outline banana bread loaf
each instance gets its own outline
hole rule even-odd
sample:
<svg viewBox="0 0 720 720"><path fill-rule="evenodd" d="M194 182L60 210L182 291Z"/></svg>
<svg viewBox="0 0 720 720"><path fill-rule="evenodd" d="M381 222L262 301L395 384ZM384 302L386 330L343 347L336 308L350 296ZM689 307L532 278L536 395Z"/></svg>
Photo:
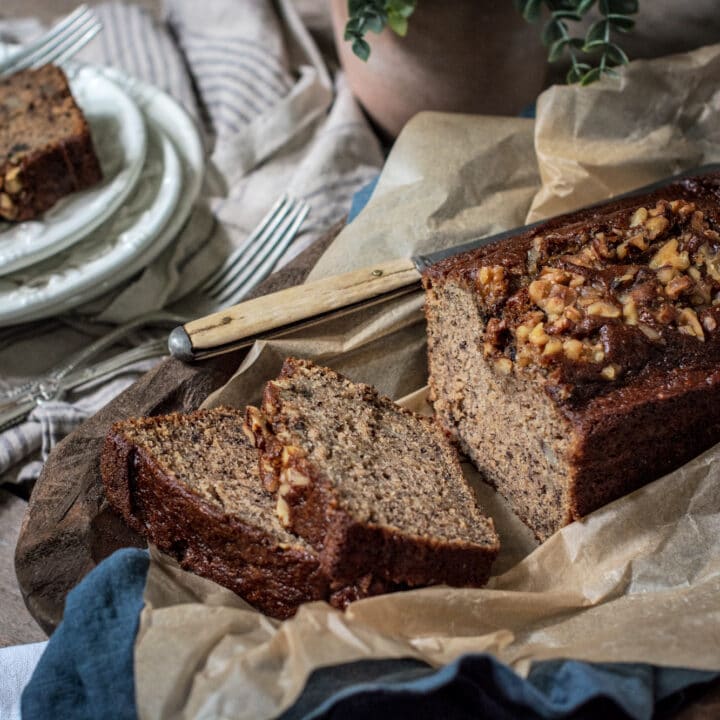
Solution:
<svg viewBox="0 0 720 720"><path fill-rule="evenodd" d="M306 543L281 527L275 515L273 497L260 485L257 452L243 434L243 413L232 409L220 408L214 410L124 421L114 425L107 437L101 460L101 470L107 497L131 527L178 560L182 566L231 589L267 615L282 619L293 615L302 602L326 599L339 608L352 600L391 589L386 583L376 581L370 573L343 584L332 581L322 570L317 553Z"/></svg>
<svg viewBox="0 0 720 720"><path fill-rule="evenodd" d="M542 541L570 522L672 470L720 440L720 173L681 180L653 193L558 218L516 237L444 260L424 272L431 395L438 421Z"/></svg>
<svg viewBox="0 0 720 720"><path fill-rule="evenodd" d="M261 409L247 408L247 424L261 453L260 474L267 488L277 494L277 512L282 524L303 537L321 553L321 562L327 574L343 582L372 571L387 581L415 586L442 583L458 586L479 586L485 583L500 545L491 520L478 511L473 493L463 477L455 451L432 421L405 410L367 385L357 384L328 369L303 360L287 359L278 379L267 383Z"/></svg>
<svg viewBox="0 0 720 720"><path fill-rule="evenodd" d="M89 128L81 110L75 103L63 71L56 66L48 65L36 70L25 70L0 80L0 218L12 221L22 221L37 217L66 195L93 185L102 179L102 173L94 150Z"/></svg>

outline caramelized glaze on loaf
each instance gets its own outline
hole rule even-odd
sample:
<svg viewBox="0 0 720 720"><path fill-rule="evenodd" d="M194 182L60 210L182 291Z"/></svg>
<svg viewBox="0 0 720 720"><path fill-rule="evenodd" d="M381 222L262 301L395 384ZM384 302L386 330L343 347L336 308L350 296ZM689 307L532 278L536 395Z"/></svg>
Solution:
<svg viewBox="0 0 720 720"><path fill-rule="evenodd" d="M471 490L464 480L456 454L431 421L404 410L371 387L351 381L326 368L302 360L288 359L279 378L267 384L262 409L248 408L247 421L261 451L262 475L267 487L277 493L277 512L284 524L320 550L324 567L331 576L344 580L371 570L388 581L416 586L437 583L457 585L481 585L487 580L491 563L498 551L498 540L491 521L478 510Z"/></svg>
<svg viewBox="0 0 720 720"><path fill-rule="evenodd" d="M82 113L73 99L65 75L59 67L49 65L36 70L24 70L0 81L0 218L13 221L22 221L36 217L52 206L62 197L95 184L103 178L94 150L88 126Z"/></svg>
<svg viewBox="0 0 720 720"><path fill-rule="evenodd" d="M356 577L349 583L336 583L322 571L317 553L303 540L285 530L276 519L272 497L263 489L257 474L257 452L243 435L243 413L227 408L118 422L108 434L100 465L108 499L131 526L181 563L186 568L228 587L268 615L279 618L291 617L303 601L324 600L343 608L349 601L387 590L387 584L379 583L371 576Z"/></svg>
<svg viewBox="0 0 720 720"><path fill-rule="evenodd" d="M567 523L679 465L720 439L720 372L720 175L715 174L684 180L643 197L627 199L559 218L518 236L442 261L425 272L431 391L440 421L542 539Z"/></svg>

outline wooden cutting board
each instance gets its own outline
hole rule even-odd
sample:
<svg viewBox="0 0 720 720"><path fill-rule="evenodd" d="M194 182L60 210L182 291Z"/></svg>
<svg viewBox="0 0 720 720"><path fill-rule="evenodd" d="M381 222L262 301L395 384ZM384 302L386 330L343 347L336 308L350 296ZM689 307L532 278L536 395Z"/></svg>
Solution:
<svg viewBox="0 0 720 720"><path fill-rule="evenodd" d="M26 604L32 616L46 632L51 633L61 620L66 594L103 559L119 548L130 546L145 547L145 541L128 528L109 506L105 498L99 471L99 456L104 438L111 424L125 418L196 409L210 393L226 382L236 369L247 351L242 350L192 365L169 358L144 376L60 443L51 453L35 486L22 524L15 553L15 566L18 582ZM258 287L252 296L265 294L303 282L318 259L343 226L343 220L297 258Z"/></svg>

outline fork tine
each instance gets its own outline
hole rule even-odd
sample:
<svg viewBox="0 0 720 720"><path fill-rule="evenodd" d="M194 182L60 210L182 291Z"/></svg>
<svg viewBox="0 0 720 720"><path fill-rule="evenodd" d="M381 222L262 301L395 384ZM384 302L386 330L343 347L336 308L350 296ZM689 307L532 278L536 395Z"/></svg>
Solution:
<svg viewBox="0 0 720 720"><path fill-rule="evenodd" d="M89 12L88 5L82 4L54 26L46 33L32 42L19 49L7 58L4 62L0 63L0 72L5 72L16 67L16 65L30 54L45 46L50 41L51 41L60 34L64 34L69 27L70 27L84 15Z"/></svg>
<svg viewBox="0 0 720 720"><path fill-rule="evenodd" d="M37 67L50 61L65 51L69 44L74 43L77 38L81 36L93 27L99 22L89 10L87 13L63 33L57 36L40 48L34 52L25 57L21 62L14 66L14 70L22 70L31 67Z"/></svg>
<svg viewBox="0 0 720 720"><path fill-rule="evenodd" d="M84 28L88 22L94 20L95 16L87 6L81 6L83 11L71 13L68 17L61 21L46 34L20 51L20 56L14 58L9 62L8 67L3 67L3 73L14 72L28 68L39 58L44 57L49 51L64 42L66 38L75 36L79 29Z"/></svg>
<svg viewBox="0 0 720 720"><path fill-rule="evenodd" d="M272 248L278 237L294 219L296 211L296 200L290 200L282 217L276 218L274 221L258 239L248 255L247 261L243 263L237 263L222 281L207 291L208 296L217 302L222 302L223 298L236 292L238 287L246 280L249 274L253 272L258 263L258 258L263 258Z"/></svg>
<svg viewBox="0 0 720 720"><path fill-rule="evenodd" d="M239 302L267 277L273 270L279 260L293 241L309 212L311 208L307 203L303 202L298 214L290 226L280 238L269 255L258 269L247 282L240 287L235 293L225 297L223 301L225 305L233 305Z"/></svg>
<svg viewBox="0 0 720 720"><path fill-rule="evenodd" d="M286 204L290 202L287 194L283 194L276 202L252 232L243 245L232 253L226 260L221 267L216 270L205 282L202 287L203 292L209 293L216 286L223 282L227 274L235 268L238 261L250 247L265 231L275 217Z"/></svg>
<svg viewBox="0 0 720 720"><path fill-rule="evenodd" d="M91 41L103 28L102 22L97 21L96 23L73 43L57 56L50 59L46 59L42 62L53 62L57 64L61 64L73 56L83 47Z"/></svg>
<svg viewBox="0 0 720 720"><path fill-rule="evenodd" d="M257 235L253 243L249 245L245 244L232 266L228 267L226 272L211 285L206 288L205 293L211 297L217 296L223 293L225 288L234 282L236 278L243 270L263 249L267 243L271 242L277 232L278 227L284 222L289 213L293 212L295 201L287 198L285 203L281 206L262 231ZM247 255L247 262L239 262Z"/></svg>
<svg viewBox="0 0 720 720"><path fill-rule="evenodd" d="M224 305L229 304L231 300L242 296L248 292L248 285L252 283L257 284L255 277L260 271L265 273L264 278L269 273L277 260L296 234L297 230L307 214L309 207L305 202L296 201L291 212L285 218L277 229L268 239L233 281L212 296L219 304Z"/></svg>

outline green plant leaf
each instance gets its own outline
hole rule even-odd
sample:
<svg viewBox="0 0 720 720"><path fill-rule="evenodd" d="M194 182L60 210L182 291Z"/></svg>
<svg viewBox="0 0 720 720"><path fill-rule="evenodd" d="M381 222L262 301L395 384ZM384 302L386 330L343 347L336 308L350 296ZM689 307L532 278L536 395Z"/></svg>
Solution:
<svg viewBox="0 0 720 720"><path fill-rule="evenodd" d="M614 65L625 65L629 63L629 59L625 52L617 45L611 42L607 47L605 53L609 61Z"/></svg>
<svg viewBox="0 0 720 720"><path fill-rule="evenodd" d="M580 0L577 4L576 10L577 14L582 16L586 14L595 4L596 0Z"/></svg>
<svg viewBox="0 0 720 720"><path fill-rule="evenodd" d="M582 78L581 77L580 83L582 86L586 86L595 82L601 78L602 72L600 67L595 67L586 72Z"/></svg>
<svg viewBox="0 0 720 720"><path fill-rule="evenodd" d="M545 25L541 38L542 41L545 46L550 46L555 42L565 36L566 32L561 23L551 18Z"/></svg>
<svg viewBox="0 0 720 720"><path fill-rule="evenodd" d="M526 21L534 23L540 19L543 1L541 0L526 0L522 9L522 14Z"/></svg>
<svg viewBox="0 0 720 720"><path fill-rule="evenodd" d="M574 11L564 10L556 10L558 11L553 11L552 16L554 19L561 20L569 20L574 22L578 22L582 20L581 15Z"/></svg>
<svg viewBox="0 0 720 720"><path fill-rule="evenodd" d="M581 80L585 73L591 69L591 65L584 63L575 63L570 69L567 74L566 78L567 84L572 84Z"/></svg>
<svg viewBox="0 0 720 720"><path fill-rule="evenodd" d="M374 13L367 16L363 24L362 31L364 33L371 31L375 33L380 33L384 29L386 22L386 18Z"/></svg>
<svg viewBox="0 0 720 720"><path fill-rule="evenodd" d="M635 14L639 11L639 4L638 0L607 0L607 2L609 13L628 15Z"/></svg>
<svg viewBox="0 0 720 720"><path fill-rule="evenodd" d="M416 8L416 0L388 0L385 4L385 8L388 15L398 15L406 19L410 17Z"/></svg>
<svg viewBox="0 0 720 720"><path fill-rule="evenodd" d="M353 40L352 47L354 54L362 60L367 61L370 55L370 47L368 43L361 38L358 37Z"/></svg>
<svg viewBox="0 0 720 720"><path fill-rule="evenodd" d="M605 20L598 20L589 27L585 36L585 47L597 41L607 42L609 34L609 23Z"/></svg>
<svg viewBox="0 0 720 720"><path fill-rule="evenodd" d="M401 15L390 12L388 14L388 26L398 35L403 37L407 34L408 26L408 19Z"/></svg>
<svg viewBox="0 0 720 720"><path fill-rule="evenodd" d="M594 54L601 51L604 51L607 45L606 41L602 40L595 40L589 43L585 43L582 48L582 51L587 54Z"/></svg>
<svg viewBox="0 0 720 720"><path fill-rule="evenodd" d="M611 14L607 16L608 21L611 23L614 30L618 30L624 32L630 31L635 26L635 20L625 15Z"/></svg>
<svg viewBox="0 0 720 720"><path fill-rule="evenodd" d="M569 43L569 38L562 37L551 44L548 53L548 62L554 62L558 60L563 56L565 49Z"/></svg>

